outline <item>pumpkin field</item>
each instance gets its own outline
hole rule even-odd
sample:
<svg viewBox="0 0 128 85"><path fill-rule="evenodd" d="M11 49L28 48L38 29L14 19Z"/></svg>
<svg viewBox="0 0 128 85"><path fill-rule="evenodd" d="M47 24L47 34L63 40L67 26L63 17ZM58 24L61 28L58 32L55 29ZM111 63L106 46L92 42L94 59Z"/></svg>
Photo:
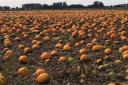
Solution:
<svg viewBox="0 0 128 85"><path fill-rule="evenodd" d="M128 85L128 10L37 10L35 11L10 11L0 12L0 85Z"/></svg>

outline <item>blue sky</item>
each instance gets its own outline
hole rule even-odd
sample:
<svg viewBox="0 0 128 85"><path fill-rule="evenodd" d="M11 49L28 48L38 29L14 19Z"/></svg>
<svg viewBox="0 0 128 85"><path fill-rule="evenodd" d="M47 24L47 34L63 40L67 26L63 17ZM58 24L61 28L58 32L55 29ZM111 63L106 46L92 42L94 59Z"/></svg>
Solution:
<svg viewBox="0 0 128 85"><path fill-rule="evenodd" d="M54 2L59 2L66 1L68 5L69 4L80 4L87 5L91 4L95 1L97 0L0 0L0 5L4 6L7 5L5 6L16 7L16 6L20 7L23 5L21 4L30 3L35 3L48 4L52 4ZM128 3L128 0L99 0L97 1L101 1L106 5L110 5L117 4Z"/></svg>

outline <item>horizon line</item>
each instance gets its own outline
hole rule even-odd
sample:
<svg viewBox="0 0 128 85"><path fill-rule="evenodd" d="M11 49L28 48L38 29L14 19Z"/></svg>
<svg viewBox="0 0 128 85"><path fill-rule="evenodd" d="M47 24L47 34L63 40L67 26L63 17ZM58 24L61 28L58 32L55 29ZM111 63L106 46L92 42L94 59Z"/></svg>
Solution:
<svg viewBox="0 0 128 85"><path fill-rule="evenodd" d="M24 3L18 6L12 6L6 5L2 5L2 2L1 4L2 8L3 6L7 6L13 8L18 7L22 7L22 5L27 4L39 4L44 5L45 4L51 6L49 5L53 5L53 3L66 2L68 6L71 5L81 5L85 6L92 5L92 4L88 4L84 5L86 4L76 3L70 3L70 4L65 1L60 1L56 2L52 2L51 4L46 3L42 3L36 2L38 3L34 2L36 3L32 2L28 3L30 2L26 3ZM113 4L107 5L103 2L102 1L98 1L101 2L105 5L103 6L110 6L119 5L128 4L128 2L126 3ZM99 0L95 0L97 1ZM95 2L94 0L93 4L94 2Z"/></svg>

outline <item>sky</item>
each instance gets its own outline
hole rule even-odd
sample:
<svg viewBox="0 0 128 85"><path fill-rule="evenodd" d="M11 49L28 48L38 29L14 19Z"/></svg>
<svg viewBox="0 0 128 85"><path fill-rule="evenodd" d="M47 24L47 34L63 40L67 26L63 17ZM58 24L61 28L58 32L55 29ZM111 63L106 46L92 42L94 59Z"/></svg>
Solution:
<svg viewBox="0 0 128 85"><path fill-rule="evenodd" d="M0 0L0 5L3 6L18 7L16 6L20 7L23 5L21 4L30 3L38 3L51 5L53 2L63 2L63 1L67 2L68 5L73 4L82 4L86 6L86 5L90 5L91 4L95 1L97 0ZM116 4L114 5L119 4L123 4L128 3L128 0L98 0L96 1L101 1L106 5L113 5Z"/></svg>

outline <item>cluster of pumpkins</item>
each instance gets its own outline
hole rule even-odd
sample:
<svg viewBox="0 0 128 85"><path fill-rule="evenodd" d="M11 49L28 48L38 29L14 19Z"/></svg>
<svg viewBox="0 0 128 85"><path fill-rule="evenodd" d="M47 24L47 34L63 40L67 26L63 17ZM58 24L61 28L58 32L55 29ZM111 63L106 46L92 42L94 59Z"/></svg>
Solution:
<svg viewBox="0 0 128 85"><path fill-rule="evenodd" d="M71 12L65 11L55 11L54 13L50 11L49 12L45 11L40 14L36 13L37 12L30 13L26 13L12 14L12 16L8 17L8 14L4 15L2 20L0 18L0 23L1 27L0 32L0 37L2 34L3 38L2 44L4 53L3 58L4 60L8 60L17 55L17 51L21 51L20 57L18 57L19 62L22 63L28 62L29 58L28 58L27 54L32 53L36 51L41 48L49 51L41 51L40 56L40 60L46 61L47 62L53 58L53 56L59 56L58 59L59 62L63 62L68 61L67 56L63 55L61 55L60 51L62 52L66 51L70 53L76 52L76 48L77 49L79 60L87 62L91 60L89 54L103 52L103 53L104 54L100 56L105 56L104 58L100 58L96 59L95 63L99 65L99 69L103 68L102 62L109 59L111 57L108 55L113 55L116 49L112 48L117 46L117 50L119 47L119 54L120 52L122 57L123 58L114 60L115 65L119 65L123 63L121 59L125 60L126 62L128 59L128 46L126 45L128 40L127 35L128 33L126 28L128 20L128 16L123 13L128 13L125 11L116 11L114 10L110 11L106 10L98 11L87 10L83 11L84 10L80 11L69 11ZM39 83L43 83L48 82L50 78L47 72L43 69L37 69L35 72L35 80ZM18 69L18 74L22 76L25 76L29 74L29 68L27 67L22 67ZM4 78L1 73L0 81L3 82ZM52 47L51 44L54 44L53 49L47 49L47 47ZM44 47L46 44L46 49L42 48L42 43ZM117 84L111 83L107 85L115 85ZM120 44L125 43L123 46ZM21 55L23 50L23 55ZM118 29L116 28L121 27ZM119 24L120 26L117 25ZM92 61L93 63L93 58Z"/></svg>

